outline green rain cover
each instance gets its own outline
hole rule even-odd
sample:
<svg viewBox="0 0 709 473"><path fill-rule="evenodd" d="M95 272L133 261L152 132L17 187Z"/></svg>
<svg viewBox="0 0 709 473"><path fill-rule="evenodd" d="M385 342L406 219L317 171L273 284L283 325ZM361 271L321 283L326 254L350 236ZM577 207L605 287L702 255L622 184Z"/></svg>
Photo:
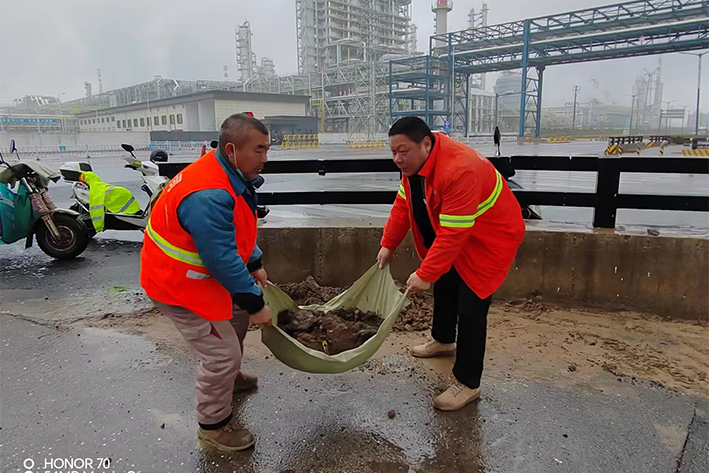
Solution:
<svg viewBox="0 0 709 473"><path fill-rule="evenodd" d="M309 348L292 338L277 326L277 314L284 310L298 308L294 301L276 286L270 283L264 291L264 300L272 311L273 326L261 328L262 341L277 359L294 369L313 373L341 373L352 369L364 363L378 350L392 329L398 315L407 303L407 294L400 293L392 277L388 266L381 270L376 263L346 291L324 304L304 306L305 309L328 311L339 308L351 309L355 308L365 311L375 312L383 318L383 322L375 335L358 347L335 355L329 355Z"/></svg>

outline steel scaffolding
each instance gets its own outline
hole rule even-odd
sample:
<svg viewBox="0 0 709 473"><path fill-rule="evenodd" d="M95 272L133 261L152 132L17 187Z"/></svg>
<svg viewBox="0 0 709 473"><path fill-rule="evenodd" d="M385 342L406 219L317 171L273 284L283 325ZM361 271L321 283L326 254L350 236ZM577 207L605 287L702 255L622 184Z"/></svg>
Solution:
<svg viewBox="0 0 709 473"><path fill-rule="evenodd" d="M533 130L536 137L540 134L543 73L546 66L709 48L709 0L639 0L630 2L564 13L432 36L429 45L430 56L446 63L449 71L449 85L442 85L438 82L429 85L419 96L439 93L450 96L444 110L453 132L463 135L468 134L467 107L458 104L467 103L467 88L462 86L469 76L486 72L522 69L522 92L520 100L520 123L519 136L524 137L527 130ZM404 79L393 69L389 82L400 87ZM420 116L440 117L440 110L429 107ZM397 107L391 107L395 117Z"/></svg>

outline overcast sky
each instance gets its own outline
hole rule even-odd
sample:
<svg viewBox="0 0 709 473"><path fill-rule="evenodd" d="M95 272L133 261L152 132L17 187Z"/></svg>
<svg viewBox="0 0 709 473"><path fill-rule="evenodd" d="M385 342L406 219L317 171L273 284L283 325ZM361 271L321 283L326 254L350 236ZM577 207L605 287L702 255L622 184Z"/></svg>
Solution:
<svg viewBox="0 0 709 473"><path fill-rule="evenodd" d="M121 0L0 0L0 104L28 94L61 95L63 101L84 96L83 81L92 81L94 93L98 92L96 69L102 70L104 91L150 80L155 75L180 79L222 79L223 65L229 65L231 80L237 77L235 53L234 27L248 19L252 27L254 49L257 57L268 56L274 60L278 74L294 73L297 69L295 0ZM580 100L598 99L606 103L629 104L634 78L646 68L652 70L657 66L658 56L550 67L545 74L544 105L559 105L573 98L572 85L581 85ZM490 24L612 3L608 0L488 0ZM671 54L663 56L664 100L676 100L672 107L685 105L693 111L696 98L697 57ZM433 30L432 0L413 0L413 20L419 28L419 50L425 50ZM454 0L454 11L449 16L449 30L458 30L467 28L467 14L471 7L480 8L482 0ZM702 108L705 112L709 106L709 61L705 59Z"/></svg>

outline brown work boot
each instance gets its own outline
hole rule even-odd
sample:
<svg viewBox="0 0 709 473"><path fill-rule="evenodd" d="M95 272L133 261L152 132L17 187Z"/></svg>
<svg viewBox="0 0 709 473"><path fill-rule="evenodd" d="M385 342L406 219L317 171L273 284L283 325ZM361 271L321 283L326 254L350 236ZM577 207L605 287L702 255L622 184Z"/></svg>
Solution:
<svg viewBox="0 0 709 473"><path fill-rule="evenodd" d="M452 411L457 410L474 401L480 398L481 392L480 388L472 389L455 380L451 386L444 392L436 397L433 403L435 408L444 411Z"/></svg>
<svg viewBox="0 0 709 473"><path fill-rule="evenodd" d="M410 348L410 352L412 356L420 358L429 358L439 356L451 356L455 354L456 347L456 343L445 344L432 339L427 342Z"/></svg>
<svg viewBox="0 0 709 473"><path fill-rule="evenodd" d="M199 442L203 449L213 448L220 451L230 452L246 450L255 444L254 438L249 431L239 428L233 424L233 419L225 426L219 429L213 430L206 430L199 427L197 436Z"/></svg>
<svg viewBox="0 0 709 473"><path fill-rule="evenodd" d="M258 385L258 379L256 375L250 374L243 371L240 371L235 380L234 387L234 391L240 393L252 391L256 389Z"/></svg>

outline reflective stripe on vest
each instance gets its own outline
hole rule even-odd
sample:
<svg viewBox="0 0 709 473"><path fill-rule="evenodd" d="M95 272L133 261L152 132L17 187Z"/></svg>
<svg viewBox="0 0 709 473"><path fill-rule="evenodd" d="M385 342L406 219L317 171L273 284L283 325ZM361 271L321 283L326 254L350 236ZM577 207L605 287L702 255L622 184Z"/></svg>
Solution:
<svg viewBox="0 0 709 473"><path fill-rule="evenodd" d="M135 198L134 197L130 197L130 198L126 203L117 213L122 213L124 212L130 207L133 202L135 202Z"/></svg>
<svg viewBox="0 0 709 473"><path fill-rule="evenodd" d="M477 217L478 217L494 206L503 189L503 183L501 174L496 171L496 184L494 190L487 199L478 205L478 211L472 215L453 215L439 214L439 222L441 226L453 228L469 228L473 226Z"/></svg>
<svg viewBox="0 0 709 473"><path fill-rule="evenodd" d="M104 230L105 220L105 202L108 195L110 191L114 189L114 186L109 186L106 190L103 195L103 200L100 205L91 206L89 210L91 218L96 232L100 232Z"/></svg>
<svg viewBox="0 0 709 473"><path fill-rule="evenodd" d="M398 196L402 197L405 201L406 200L406 196L405 191L403 184L400 184L398 191Z"/></svg>
<svg viewBox="0 0 709 473"><path fill-rule="evenodd" d="M177 247L169 242L154 231L151 226L150 221L149 220L145 232L149 237L163 253L169 257L181 262L195 266L201 267L205 267L198 253L188 251Z"/></svg>

